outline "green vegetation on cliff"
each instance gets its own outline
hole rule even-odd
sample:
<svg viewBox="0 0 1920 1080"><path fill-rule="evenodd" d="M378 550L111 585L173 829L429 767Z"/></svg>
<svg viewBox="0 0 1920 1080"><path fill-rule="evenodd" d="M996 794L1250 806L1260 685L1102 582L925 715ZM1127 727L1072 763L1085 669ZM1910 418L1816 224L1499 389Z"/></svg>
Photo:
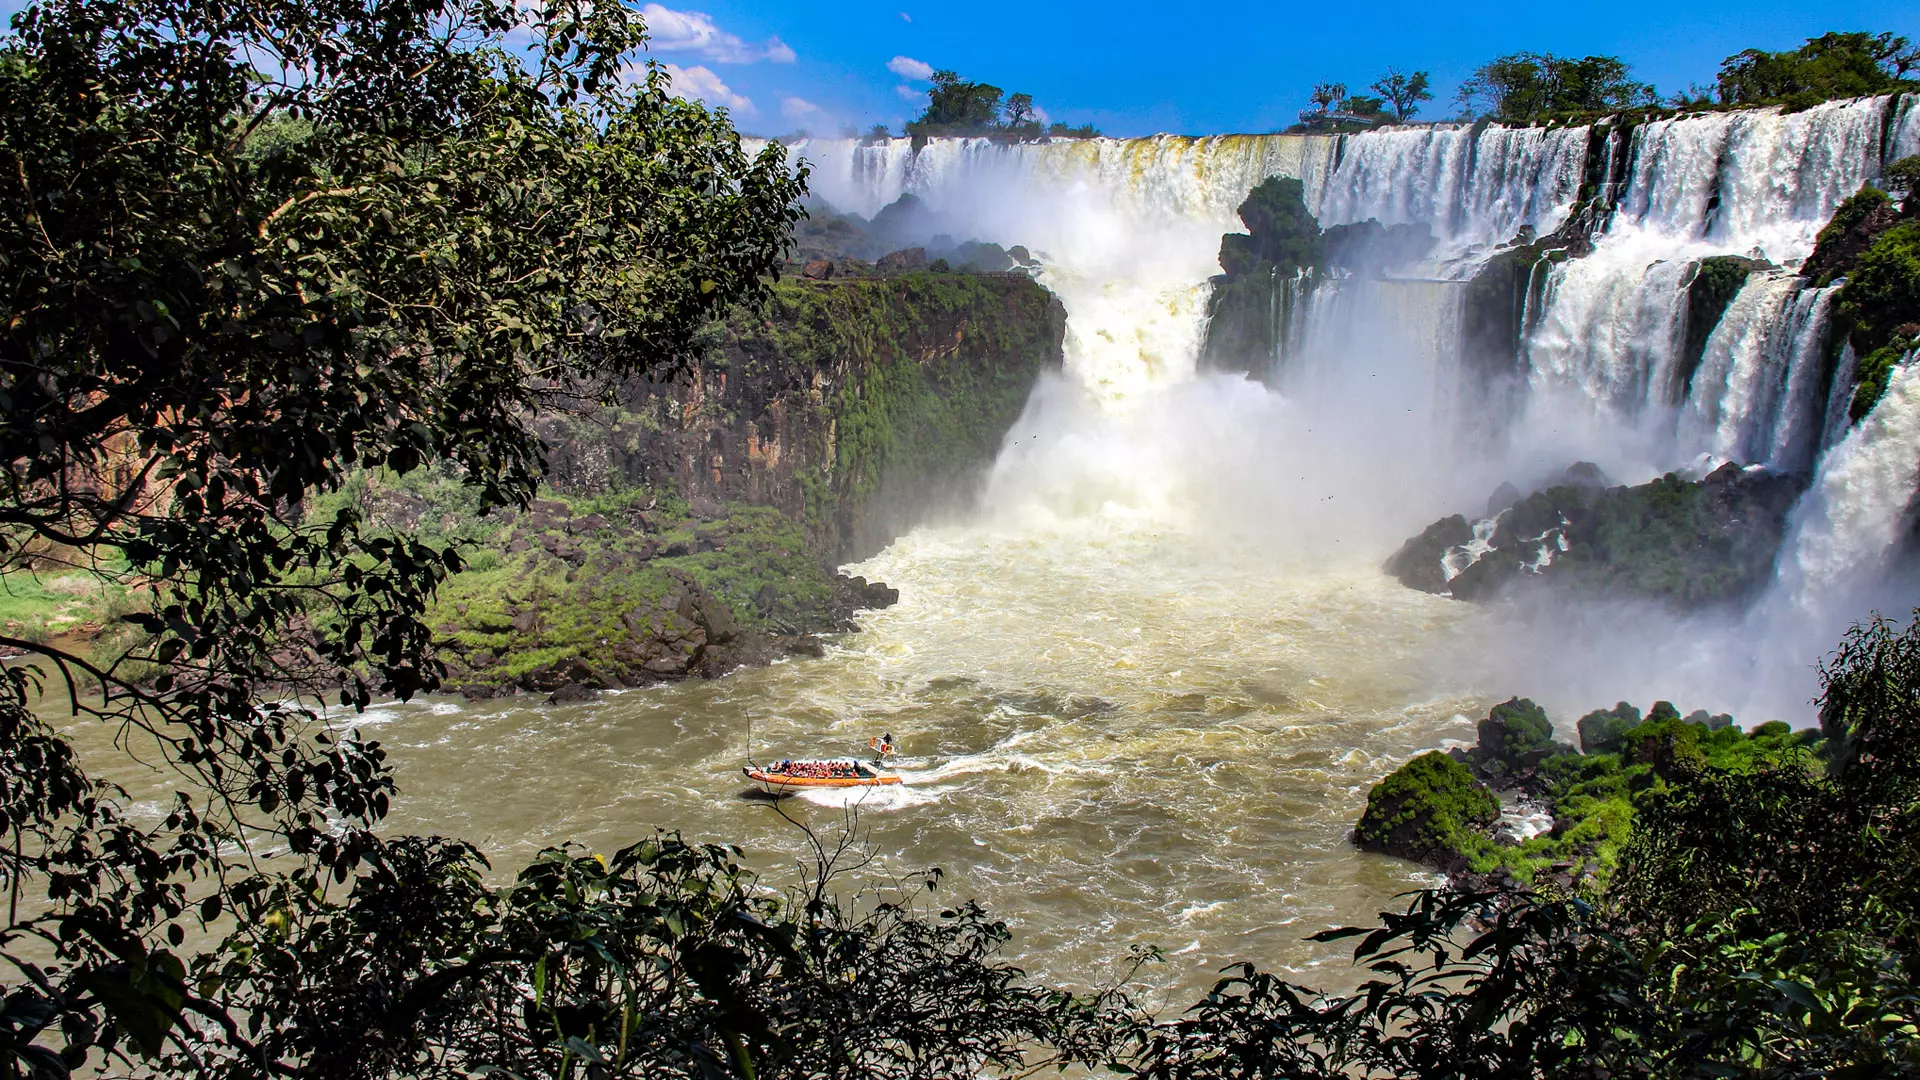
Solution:
<svg viewBox="0 0 1920 1080"><path fill-rule="evenodd" d="M629 383L614 404L547 425L551 494L522 513L486 516L454 476L367 474L336 499L315 504L319 516L351 504L377 523L424 540L465 542L469 568L444 584L429 614L456 689L479 695L565 686L612 687L720 673L813 646L795 636L845 629L852 611L889 603L890 589L840 577L828 569L861 545L885 543L943 492L964 499L974 470L986 466L1042 371L1058 362L1060 318L1051 295L1022 275L945 275L916 272L890 278L774 284L764 304L737 310L704 331L702 361L684 376L664 383Z"/></svg>
<svg viewBox="0 0 1920 1080"><path fill-rule="evenodd" d="M800 456L799 480L806 493L803 525L813 545L837 556L871 543L937 498L965 492L975 471L988 464L1042 372L1058 365L1065 316L1050 293L1021 275L989 276L916 272L882 280L777 286L766 309L738 312L725 327L725 341L711 356L732 377L752 378L780 373L842 372L824 396L810 395L792 405L816 413L820 421L806 428L815 444L793 448Z"/></svg>
<svg viewBox="0 0 1920 1080"><path fill-rule="evenodd" d="M1703 357L1708 340L1727 309L1754 271L1763 265L1754 260L1736 256L1709 256L1696 263L1685 290L1684 337L1667 392L1669 401L1678 403L1685 400L1688 386Z"/></svg>
<svg viewBox="0 0 1920 1080"><path fill-rule="evenodd" d="M1251 189L1237 211L1248 232L1223 234L1218 261L1225 272L1211 281L1206 332L1200 359L1202 366L1254 372L1265 378L1267 366L1278 357L1292 321L1292 307L1300 296L1299 280L1314 273L1323 260L1322 234L1305 202L1303 182L1293 178L1270 177Z"/></svg>
<svg viewBox="0 0 1920 1080"><path fill-rule="evenodd" d="M1916 179L1920 179L1920 156L1890 163L1883 178L1888 190L1867 187L1842 202L1818 236L1817 247L1801 271L1821 286L1845 278L1835 306L1837 323L1856 354L1854 389L1848 413L1855 423L1864 418L1883 395L1893 368L1920 343L1920 201L1915 194Z"/></svg>

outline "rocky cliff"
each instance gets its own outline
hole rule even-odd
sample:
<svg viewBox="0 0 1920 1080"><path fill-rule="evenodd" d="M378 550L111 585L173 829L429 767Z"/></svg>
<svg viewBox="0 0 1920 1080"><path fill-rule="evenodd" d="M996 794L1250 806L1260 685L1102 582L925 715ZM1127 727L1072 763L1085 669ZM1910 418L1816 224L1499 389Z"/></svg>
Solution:
<svg viewBox="0 0 1920 1080"><path fill-rule="evenodd" d="M907 273L896 277L793 282L779 285L764 310L742 311L710 332L706 362L675 379L628 385L619 406L552 426L551 479L563 491L589 492L638 486L672 489L705 513L730 502L774 507L801 527L808 545L835 562L868 556L933 509L964 502L1043 370L1058 366L1065 316L1056 298L1024 275Z"/></svg>
<svg viewBox="0 0 1920 1080"><path fill-rule="evenodd" d="M523 513L482 517L456 476L368 474L339 497L358 500L385 525L417 534L468 540L469 568L447 582L433 614L451 687L475 696L524 691L552 692L561 701L604 688L718 674L792 653L819 653L812 634L850 628L852 612L893 603L894 589L835 573L835 564L872 553L928 513L965 503L1042 371L1058 365L1065 318L1055 298L1023 274L912 274L777 284L768 303L708 328L702 360L674 378L629 383L606 405L548 419L541 430L549 445L549 475L542 499Z"/></svg>

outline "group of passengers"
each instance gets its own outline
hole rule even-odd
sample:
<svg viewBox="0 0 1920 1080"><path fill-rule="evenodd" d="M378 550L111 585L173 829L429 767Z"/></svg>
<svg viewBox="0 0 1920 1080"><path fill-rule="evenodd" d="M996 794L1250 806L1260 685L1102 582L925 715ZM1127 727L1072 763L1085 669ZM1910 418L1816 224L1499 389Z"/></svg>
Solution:
<svg viewBox="0 0 1920 1080"><path fill-rule="evenodd" d="M798 778L825 779L856 778L860 775L852 763L836 761L797 761L786 759L777 764L771 771L775 773Z"/></svg>

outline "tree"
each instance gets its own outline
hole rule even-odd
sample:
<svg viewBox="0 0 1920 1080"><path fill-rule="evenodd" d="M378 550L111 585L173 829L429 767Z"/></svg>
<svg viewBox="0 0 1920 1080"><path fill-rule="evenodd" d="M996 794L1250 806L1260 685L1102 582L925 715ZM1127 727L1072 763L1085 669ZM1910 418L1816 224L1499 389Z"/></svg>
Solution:
<svg viewBox="0 0 1920 1080"><path fill-rule="evenodd" d="M21 977L6 1030L63 1031L68 1065L90 1052L152 1057L192 1036L246 1058L253 1045L226 990L201 976L234 956L176 957L189 928L236 927L233 950L266 945L306 903L378 862L390 845L374 833L394 789L380 747L340 733L321 713L323 691L350 707L433 689L441 676L423 611L460 552L369 530L353 508L316 520L305 509L361 467L445 468L478 491L483 507L524 506L544 466L534 413L630 374L669 372L691 355L695 331L730 303L754 295L784 246L803 185L776 144L749 159L724 117L673 95L663 68L629 66L645 30L636 13L613 0L471 0L370 5L332 0L47 0L24 11L0 53L0 146L14 179L0 195L0 395L0 578L9 585L47 569L76 569L125 586L133 610L89 655L26 638L0 638L39 663L7 668L0 711L0 802L16 841L0 858L10 888L43 887L47 907L11 910L0 951ZM180 788L157 822L136 817L27 706L34 681L50 671L72 711L124 728L131 749L170 765ZM528 41L525 62L503 46Z"/></svg>
<svg viewBox="0 0 1920 1080"><path fill-rule="evenodd" d="M933 72L928 106L922 116L908 123L907 134L920 137L985 134L996 127L1001 112L1002 90L989 84L964 80L953 70L944 69Z"/></svg>
<svg viewBox="0 0 1920 1080"><path fill-rule="evenodd" d="M1781 101L1809 104L1833 98L1863 96L1899 89L1909 73L1920 67L1920 51L1907 38L1889 33L1850 32L1824 34L1807 40L1799 49L1775 52L1750 48L1727 58L1720 66L1718 93L1726 104L1757 104Z"/></svg>
<svg viewBox="0 0 1920 1080"><path fill-rule="evenodd" d="M1383 98L1364 95L1352 95L1346 99L1345 111L1352 115L1362 117L1382 117L1386 115L1385 111L1387 103Z"/></svg>
<svg viewBox="0 0 1920 1080"><path fill-rule="evenodd" d="M1372 84L1370 88L1392 106L1396 122L1405 123L1418 111L1419 103L1432 100L1433 95L1429 87L1429 72L1417 71L1406 75L1393 68L1389 68L1386 75Z"/></svg>
<svg viewBox="0 0 1920 1080"><path fill-rule="evenodd" d="M1315 83L1310 96L1310 100L1317 111L1324 113L1336 111L1341 103L1346 99L1347 91L1345 84L1332 82Z"/></svg>
<svg viewBox="0 0 1920 1080"><path fill-rule="evenodd" d="M1457 97L1466 115L1519 124L1532 123L1555 116L1588 115L1655 104L1658 99L1651 85L1632 80L1630 66L1617 57L1592 56L1576 59L1526 52L1502 56L1481 66L1462 84Z"/></svg>
<svg viewBox="0 0 1920 1080"><path fill-rule="evenodd" d="M1016 93L1008 96L1004 109L1005 119L1005 127L1010 130L1020 130L1032 127L1037 128L1037 124L1032 95L1024 93Z"/></svg>

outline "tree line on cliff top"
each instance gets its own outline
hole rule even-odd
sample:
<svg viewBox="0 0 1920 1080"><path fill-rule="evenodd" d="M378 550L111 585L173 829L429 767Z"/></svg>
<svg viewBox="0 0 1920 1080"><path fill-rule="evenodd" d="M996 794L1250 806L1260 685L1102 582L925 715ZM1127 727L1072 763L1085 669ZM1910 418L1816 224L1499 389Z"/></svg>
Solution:
<svg viewBox="0 0 1920 1080"><path fill-rule="evenodd" d="M735 849L656 833L603 857L569 845L545 851L503 885L470 843L381 830L397 790L382 748L351 729L373 697L431 692L444 675L423 612L463 552L370 527L351 504L312 511L360 468L443 469L492 507L527 506L543 470L534 417L639 371L659 376L690 359L698 330L728 305L752 299L786 243L804 185L774 145L749 158L724 118L673 96L657 70L632 63L644 29L635 11L611 0L122 0L49 0L22 13L0 51L1 231L0 585L76 570L126 585L125 633L106 654L11 634L0 703L0 1075L41 1080L88 1073L244 1078L431 1076L958 1077L1073 1066L1151 1077L1882 1075L1917 1069L1913 1016L1914 852L1920 630L1859 630L1829 668L1826 712L1844 756L1752 777L1698 777L1639 855L1652 906L1594 907L1578 898L1423 895L1353 936L1370 978L1357 994L1326 996L1241 966L1193 1009L1165 1016L1121 983L1092 992L1039 985L1000 957L1009 928L974 904L941 898L937 871L840 898L859 846L814 835L810 868L784 891L754 880ZM115 751L84 758L50 715L116 732ZM137 762L167 791L137 800L105 775ZM1830 916L1802 926L1782 914L1823 882Z"/></svg>
<svg viewBox="0 0 1920 1080"><path fill-rule="evenodd" d="M1828 100L1910 90L1919 85L1910 77L1920 70L1920 50L1906 37L1887 32L1831 32L1810 38L1797 48L1778 51L1747 49L1724 59L1712 87L1694 85L1663 100L1652 84L1634 79L1630 64L1616 56L1563 57L1547 52L1525 51L1504 55L1480 65L1462 82L1455 99L1460 119L1522 124L1596 116L1631 109L1729 107L1779 104L1800 109ZM1355 130L1381 123L1406 123L1431 96L1425 70L1407 74L1392 69L1369 88L1378 96L1349 94L1343 82L1316 83L1301 119L1305 130Z"/></svg>

